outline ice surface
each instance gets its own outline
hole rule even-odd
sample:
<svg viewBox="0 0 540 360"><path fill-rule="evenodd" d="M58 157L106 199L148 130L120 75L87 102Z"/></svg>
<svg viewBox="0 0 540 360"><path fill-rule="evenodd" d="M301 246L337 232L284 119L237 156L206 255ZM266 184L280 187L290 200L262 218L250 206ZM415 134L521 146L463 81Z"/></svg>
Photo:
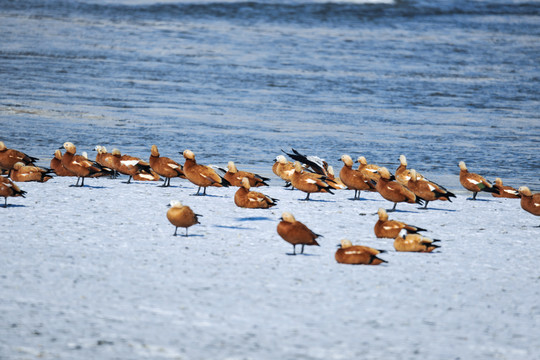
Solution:
<svg viewBox="0 0 540 360"><path fill-rule="evenodd" d="M378 207L392 208L379 194L362 192L362 201L352 201L353 191L336 191L336 195L312 194L313 201L300 201L306 195L282 188L283 183L273 178L271 187L256 189L281 200L276 207L266 210L236 208L233 199L235 188L208 188L208 196L193 196L197 188L185 180L173 180L170 188L157 187L158 183L137 182L129 185L110 179L88 179L84 188L72 188L73 178L56 178L44 184L24 183L20 187L28 192L27 198L10 198L8 209L0 208L2 231L0 246L0 359L360 359L530 359L539 358L540 291L538 266L540 219L521 210L519 200L494 198L482 193L477 201L469 201L470 194L458 190L455 202L431 202L428 210L419 210L416 205L402 204L389 216L430 230L424 235L442 240L440 251L431 254L395 253L391 239L376 239L373 232ZM293 249L275 231L283 211L288 211L322 236L319 247L306 247L305 255L287 256ZM334 259L336 246L342 238L388 251L380 256L389 262L380 266L354 266L337 264ZM174 227L166 220L167 203L176 198L202 215L201 224L189 228L190 237L173 237Z"/></svg>

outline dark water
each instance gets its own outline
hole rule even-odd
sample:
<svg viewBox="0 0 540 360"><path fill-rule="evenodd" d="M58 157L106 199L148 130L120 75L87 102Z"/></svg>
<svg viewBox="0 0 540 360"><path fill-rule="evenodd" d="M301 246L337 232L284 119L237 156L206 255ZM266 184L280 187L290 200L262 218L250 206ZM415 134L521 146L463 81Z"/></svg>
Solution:
<svg viewBox="0 0 540 360"><path fill-rule="evenodd" d="M458 162L464 159L471 170L489 178L500 177L512 186L526 185L540 191L540 2L511 1L406 1L379 3L292 1L245 2L57 1L4 1L0 1L0 138L9 146L42 158L45 166L56 148L66 141L75 142L79 151L89 151L99 144L147 159L152 144L158 145L162 154L180 159L178 152L190 147L202 163L226 164L229 159L237 162L237 167L269 174L273 158L283 149L295 148L327 159L338 171L342 164L338 160L342 153L367 156L368 161L396 169L400 153L406 155L410 166L452 187L457 186Z"/></svg>

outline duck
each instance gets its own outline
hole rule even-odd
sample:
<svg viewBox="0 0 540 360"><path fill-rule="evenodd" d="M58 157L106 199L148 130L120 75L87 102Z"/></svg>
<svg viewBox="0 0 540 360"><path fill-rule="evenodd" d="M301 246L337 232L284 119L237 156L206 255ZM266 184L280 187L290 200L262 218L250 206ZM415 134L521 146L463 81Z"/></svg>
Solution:
<svg viewBox="0 0 540 360"><path fill-rule="evenodd" d="M129 177L126 183L130 184L132 179L136 180L149 181L160 181L160 176L154 171L153 171L149 163L139 158L131 156L126 154L122 155L119 149L115 148L112 151L114 168L120 173L124 175L128 175Z"/></svg>
<svg viewBox="0 0 540 360"><path fill-rule="evenodd" d="M395 237L394 246L395 250L399 252L431 252L440 247L441 246L433 243L441 241L437 239L432 239L422 236L419 234L408 234L406 230L402 229L396 238Z"/></svg>
<svg viewBox="0 0 540 360"><path fill-rule="evenodd" d="M343 239L338 247L339 247L335 254L335 258L338 263L358 265L358 264L371 265L378 265L382 263L388 262L376 256L379 254L385 252L384 250L379 250L366 246L356 245L352 245L351 241L347 239Z"/></svg>
<svg viewBox="0 0 540 360"><path fill-rule="evenodd" d="M87 177L98 176L100 175L111 174L110 170L104 168L96 162L92 161L81 155L76 155L76 147L73 143L69 142L65 142L62 147L67 151L63 154L61 163L65 168L74 173L77 178L77 183L71 186L77 186L81 187L84 186L84 179ZM82 178L81 185L78 184Z"/></svg>
<svg viewBox="0 0 540 360"><path fill-rule="evenodd" d="M201 187L205 190L202 195L206 195L206 189L208 186L221 187L226 187L231 186L229 182L217 173L214 169L209 166L197 164L194 153L191 150L187 149L182 153L185 159L184 169L184 173L188 180L199 187L196 194L199 195Z"/></svg>
<svg viewBox="0 0 540 360"><path fill-rule="evenodd" d="M60 149L56 149L53 157L50 162L50 167L54 172L56 176L66 177L67 176L76 176L74 173L67 169L62 165L62 153Z"/></svg>
<svg viewBox="0 0 540 360"><path fill-rule="evenodd" d="M510 186L507 186L503 185L503 183L502 179L497 177L495 180L495 185L494 183L493 187L499 190L499 194L495 193L491 193L493 197L504 198L520 198L521 196L518 190Z"/></svg>
<svg viewBox="0 0 540 360"><path fill-rule="evenodd" d="M21 162L17 162L14 166L10 171L10 177L13 181L18 182L27 182L32 181L41 182L45 182L52 179L51 173L53 169L46 169L35 166L31 166L25 165Z"/></svg>
<svg viewBox="0 0 540 360"><path fill-rule="evenodd" d="M540 216L540 193L533 194L530 189L526 186L521 186L518 190L521 196L521 205L522 209L536 216Z"/></svg>
<svg viewBox="0 0 540 360"><path fill-rule="evenodd" d="M176 227L173 236L177 236L178 227L182 227L185 228L185 234L184 236L188 237L188 228L192 226L200 223L197 217L202 217L202 215L194 213L192 209L188 206L184 205L178 200L172 200L169 204L170 209L166 213L167 218L172 225Z"/></svg>
<svg viewBox="0 0 540 360"><path fill-rule="evenodd" d="M185 176L182 165L171 159L167 157L161 157L156 145L151 145L151 154L149 159L149 163L152 169L159 175L164 177L164 181L161 187L166 187L170 186L170 182L171 178L177 178L175 177L185 178Z"/></svg>
<svg viewBox="0 0 540 360"><path fill-rule="evenodd" d="M335 176L335 174L333 166L329 165L327 169L328 174L327 177L329 186L337 190L343 190L347 188L347 187L342 181L340 178Z"/></svg>
<svg viewBox="0 0 540 360"><path fill-rule="evenodd" d="M349 189L354 190L354 196L353 200L360 199L360 194L362 190L369 191L375 191L375 184L369 179L360 171L352 168L353 164L352 158L349 155L345 154L341 156L340 160L343 161L344 165L341 170L339 176L341 180Z"/></svg>
<svg viewBox="0 0 540 360"><path fill-rule="evenodd" d="M236 166L233 161L228 161L227 171L223 177L232 185L230 186L242 187L243 178L247 177L251 187L270 186L265 182L271 179L250 172L244 171L238 171Z"/></svg>
<svg viewBox="0 0 540 360"><path fill-rule="evenodd" d="M382 197L389 201L394 202L394 205L392 209L387 211L395 211L398 202L416 203L422 205L424 200L417 196L410 190L406 187L396 181L391 180L391 175L387 168L382 167L378 169L380 176L378 183L377 181L376 189Z"/></svg>
<svg viewBox="0 0 540 360"><path fill-rule="evenodd" d="M116 179L118 171L115 166L116 166L114 156L112 153L108 153L106 147L98 145L94 147L94 151L97 151L95 161L102 166L102 167L112 169L113 173L112 177Z"/></svg>
<svg viewBox="0 0 540 360"><path fill-rule="evenodd" d="M3 141L0 141L0 169L4 170L8 170L12 169L16 162L21 162L25 165L29 165L33 166L36 161L40 159L30 156L18 150L12 149L7 148Z"/></svg>
<svg viewBox="0 0 540 360"><path fill-rule="evenodd" d="M424 207L421 209L427 209L427 206L430 201L439 200L447 201L451 202L451 198L457 197L452 192L448 191L443 187L435 183L424 178L419 178L417 173L414 169L410 169L410 178L406 186L416 195L424 200L425 200Z"/></svg>
<svg viewBox="0 0 540 360"><path fill-rule="evenodd" d="M6 177L0 176L0 196L5 198L5 201L4 208L7 208L7 198L10 197L25 197L26 191L21 190L16 184Z"/></svg>
<svg viewBox="0 0 540 360"><path fill-rule="evenodd" d="M395 239L399 235L400 231L404 229L411 234L427 230L417 226L412 225L396 220L390 220L387 213L385 209L379 207L378 212L379 219L376 223L374 227L374 232L377 238L390 238Z"/></svg>
<svg viewBox="0 0 540 360"><path fill-rule="evenodd" d="M291 185L295 188L308 194L304 200L309 200L310 193L316 193L320 192L333 194L330 187L326 181L325 182L326 177L321 175L307 172L304 172L300 162L295 161L294 166L295 170L291 178Z"/></svg>
<svg viewBox="0 0 540 360"><path fill-rule="evenodd" d="M361 172L367 179L369 179L375 183L377 183L380 177L379 173L377 171L380 167L380 166L373 164L368 164L366 158L363 156L359 156L357 160L359 164L359 166L357 170Z"/></svg>
<svg viewBox="0 0 540 360"><path fill-rule="evenodd" d="M114 178L114 173L115 173L113 169L106 167L102 167L102 172L95 173L87 177L94 178L108 176L110 176L110 178ZM85 159L97 164L98 165L96 162L89 159L87 152L83 151L81 154L81 156Z"/></svg>
<svg viewBox="0 0 540 360"><path fill-rule="evenodd" d="M398 168L396 170L394 175L396 180L397 181L401 184L405 186L407 186L408 183L411 177L410 171L407 168L407 161L405 155L400 155L399 160L400 160L400 164ZM417 172L417 178L420 179L424 179L424 176Z"/></svg>
<svg viewBox="0 0 540 360"><path fill-rule="evenodd" d="M278 155L275 159L274 165L273 165L272 169L275 174L286 182L286 188L291 182L291 178L294 173L294 163L289 161L282 155Z"/></svg>
<svg viewBox="0 0 540 360"><path fill-rule="evenodd" d="M277 227L277 231L281 238L282 238L287 242L293 245L293 253L288 255L296 255L296 245L301 245L301 250L300 254L303 254L305 245L312 246L320 246L316 240L318 238L322 236L313 232L305 225L301 222L296 220L292 213L288 212L283 212Z"/></svg>
<svg viewBox="0 0 540 360"><path fill-rule="evenodd" d="M272 207L276 205L278 200L265 195L260 192L250 191L251 185L249 178L245 177L242 180L242 186L237 190L235 194L234 199L235 204L239 207L246 208L259 208L266 209Z"/></svg>
<svg viewBox="0 0 540 360"><path fill-rule="evenodd" d="M460 172L459 179L462 186L473 193L472 200L476 200L477 193L482 191L486 192L495 193L499 194L499 190L493 187L493 185L481 175L469 172L466 165L464 161L460 161L459 164Z"/></svg>
<svg viewBox="0 0 540 360"><path fill-rule="evenodd" d="M286 152L282 150L282 151L294 160L298 161L303 164L308 168L310 168L313 172L324 176L328 175L327 169L328 167L328 163L319 157L314 155L309 156L301 154L293 148L291 148L292 154Z"/></svg>

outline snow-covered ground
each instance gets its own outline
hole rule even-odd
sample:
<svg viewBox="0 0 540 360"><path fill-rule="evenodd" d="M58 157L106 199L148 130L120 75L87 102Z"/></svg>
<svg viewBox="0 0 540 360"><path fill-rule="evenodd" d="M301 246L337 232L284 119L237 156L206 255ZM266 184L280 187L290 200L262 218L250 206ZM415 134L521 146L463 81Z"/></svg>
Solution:
<svg viewBox="0 0 540 360"><path fill-rule="evenodd" d="M69 187L73 178L55 178L47 183L23 183L19 186L28 193L26 198L10 198L8 209L0 208L1 231L0 250L0 359L444 359L540 359L540 276L538 257L540 253L540 219L521 210L519 200L494 198L482 193L477 201L469 201L470 194L455 188L458 198L452 202L432 202L428 211L403 203L389 216L429 229L424 235L442 240L440 251L430 254L394 252L392 239L376 239L373 232L378 207L392 208L378 193L362 193L362 201L352 201L352 191L337 191L335 195L312 194L313 201L300 201L306 194L282 188L282 182L273 178L271 187L256 189L280 200L278 206L268 210L240 209L233 204L234 189L208 188L208 196L192 196L197 188L186 180L174 179L170 188L157 187L158 183L123 184L120 180L88 179L84 188ZM314 231L322 235L319 247L306 247L306 255L288 256L293 247L280 238L275 229L283 211L289 211ZM380 266L354 266L337 264L333 256L342 238L389 251L380 256L389 262ZM174 227L166 220L167 203L176 198L203 216L187 237L173 237Z"/></svg>

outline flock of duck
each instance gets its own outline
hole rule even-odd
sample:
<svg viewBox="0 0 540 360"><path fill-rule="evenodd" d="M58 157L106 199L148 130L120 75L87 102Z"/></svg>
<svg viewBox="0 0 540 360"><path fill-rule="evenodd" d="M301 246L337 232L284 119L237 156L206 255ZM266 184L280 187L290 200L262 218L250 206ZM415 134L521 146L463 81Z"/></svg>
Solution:
<svg viewBox="0 0 540 360"><path fill-rule="evenodd" d="M206 195L207 187L238 187L233 200L238 207L267 209L276 205L278 200L250 188L268 186L268 178L246 171L239 171L231 160L226 169L198 164L192 151L187 149L181 153L185 160L183 165L167 157L161 156L156 145L151 146L149 161L123 154L116 148L109 154L104 146L95 146L96 160L90 160L86 153L76 154L76 146L69 141L56 150L48 170L34 165L38 159L15 149L9 149L0 140L0 171L4 176L0 176L0 196L4 197L7 208L7 197L24 197L26 193L15 183L28 181L47 182L53 175L76 177L77 181L73 186L83 187L85 178L91 177L128 175L127 184L132 180L145 181L163 181L162 187L170 186L171 178L183 178L198 186L197 195ZM379 219L373 228L377 238L393 238L395 251L431 252L440 247L438 239L431 239L418 234L425 229L388 218L388 212L395 210L398 203L422 204L424 210L431 201L449 201L457 196L442 186L428 179L413 169L408 169L405 155L400 155L400 164L393 175L387 168L367 163L365 157L358 157L359 168L354 168L354 163L350 155L342 155L340 160L344 163L338 177L334 174L333 167L317 156L306 156L293 149L291 153L283 152L295 161L290 161L283 155L277 155L272 169L274 174L285 181L286 186L305 192L307 201L312 193L331 193L343 189L355 190L353 200L359 199L362 191L377 192L385 199L393 203L393 208L387 211L381 207L378 211ZM494 197L521 198L521 208L534 215L540 216L540 193L534 194L525 185L517 189L504 185L498 177L493 184L480 175L469 172L463 160L459 164L461 185L473 193L471 200L475 200L478 192L490 192ZM296 246L300 245L302 254L305 246L319 246L316 240L319 236L288 212L284 212L277 227L277 232L284 240L293 245L292 255L296 255ZM377 265L386 261L377 256L383 251L364 246L354 245L345 238L334 255L338 263ZM185 228L185 236L189 235L188 228L199 223L200 215L178 201L171 201L166 217L175 228L175 237L179 227Z"/></svg>

